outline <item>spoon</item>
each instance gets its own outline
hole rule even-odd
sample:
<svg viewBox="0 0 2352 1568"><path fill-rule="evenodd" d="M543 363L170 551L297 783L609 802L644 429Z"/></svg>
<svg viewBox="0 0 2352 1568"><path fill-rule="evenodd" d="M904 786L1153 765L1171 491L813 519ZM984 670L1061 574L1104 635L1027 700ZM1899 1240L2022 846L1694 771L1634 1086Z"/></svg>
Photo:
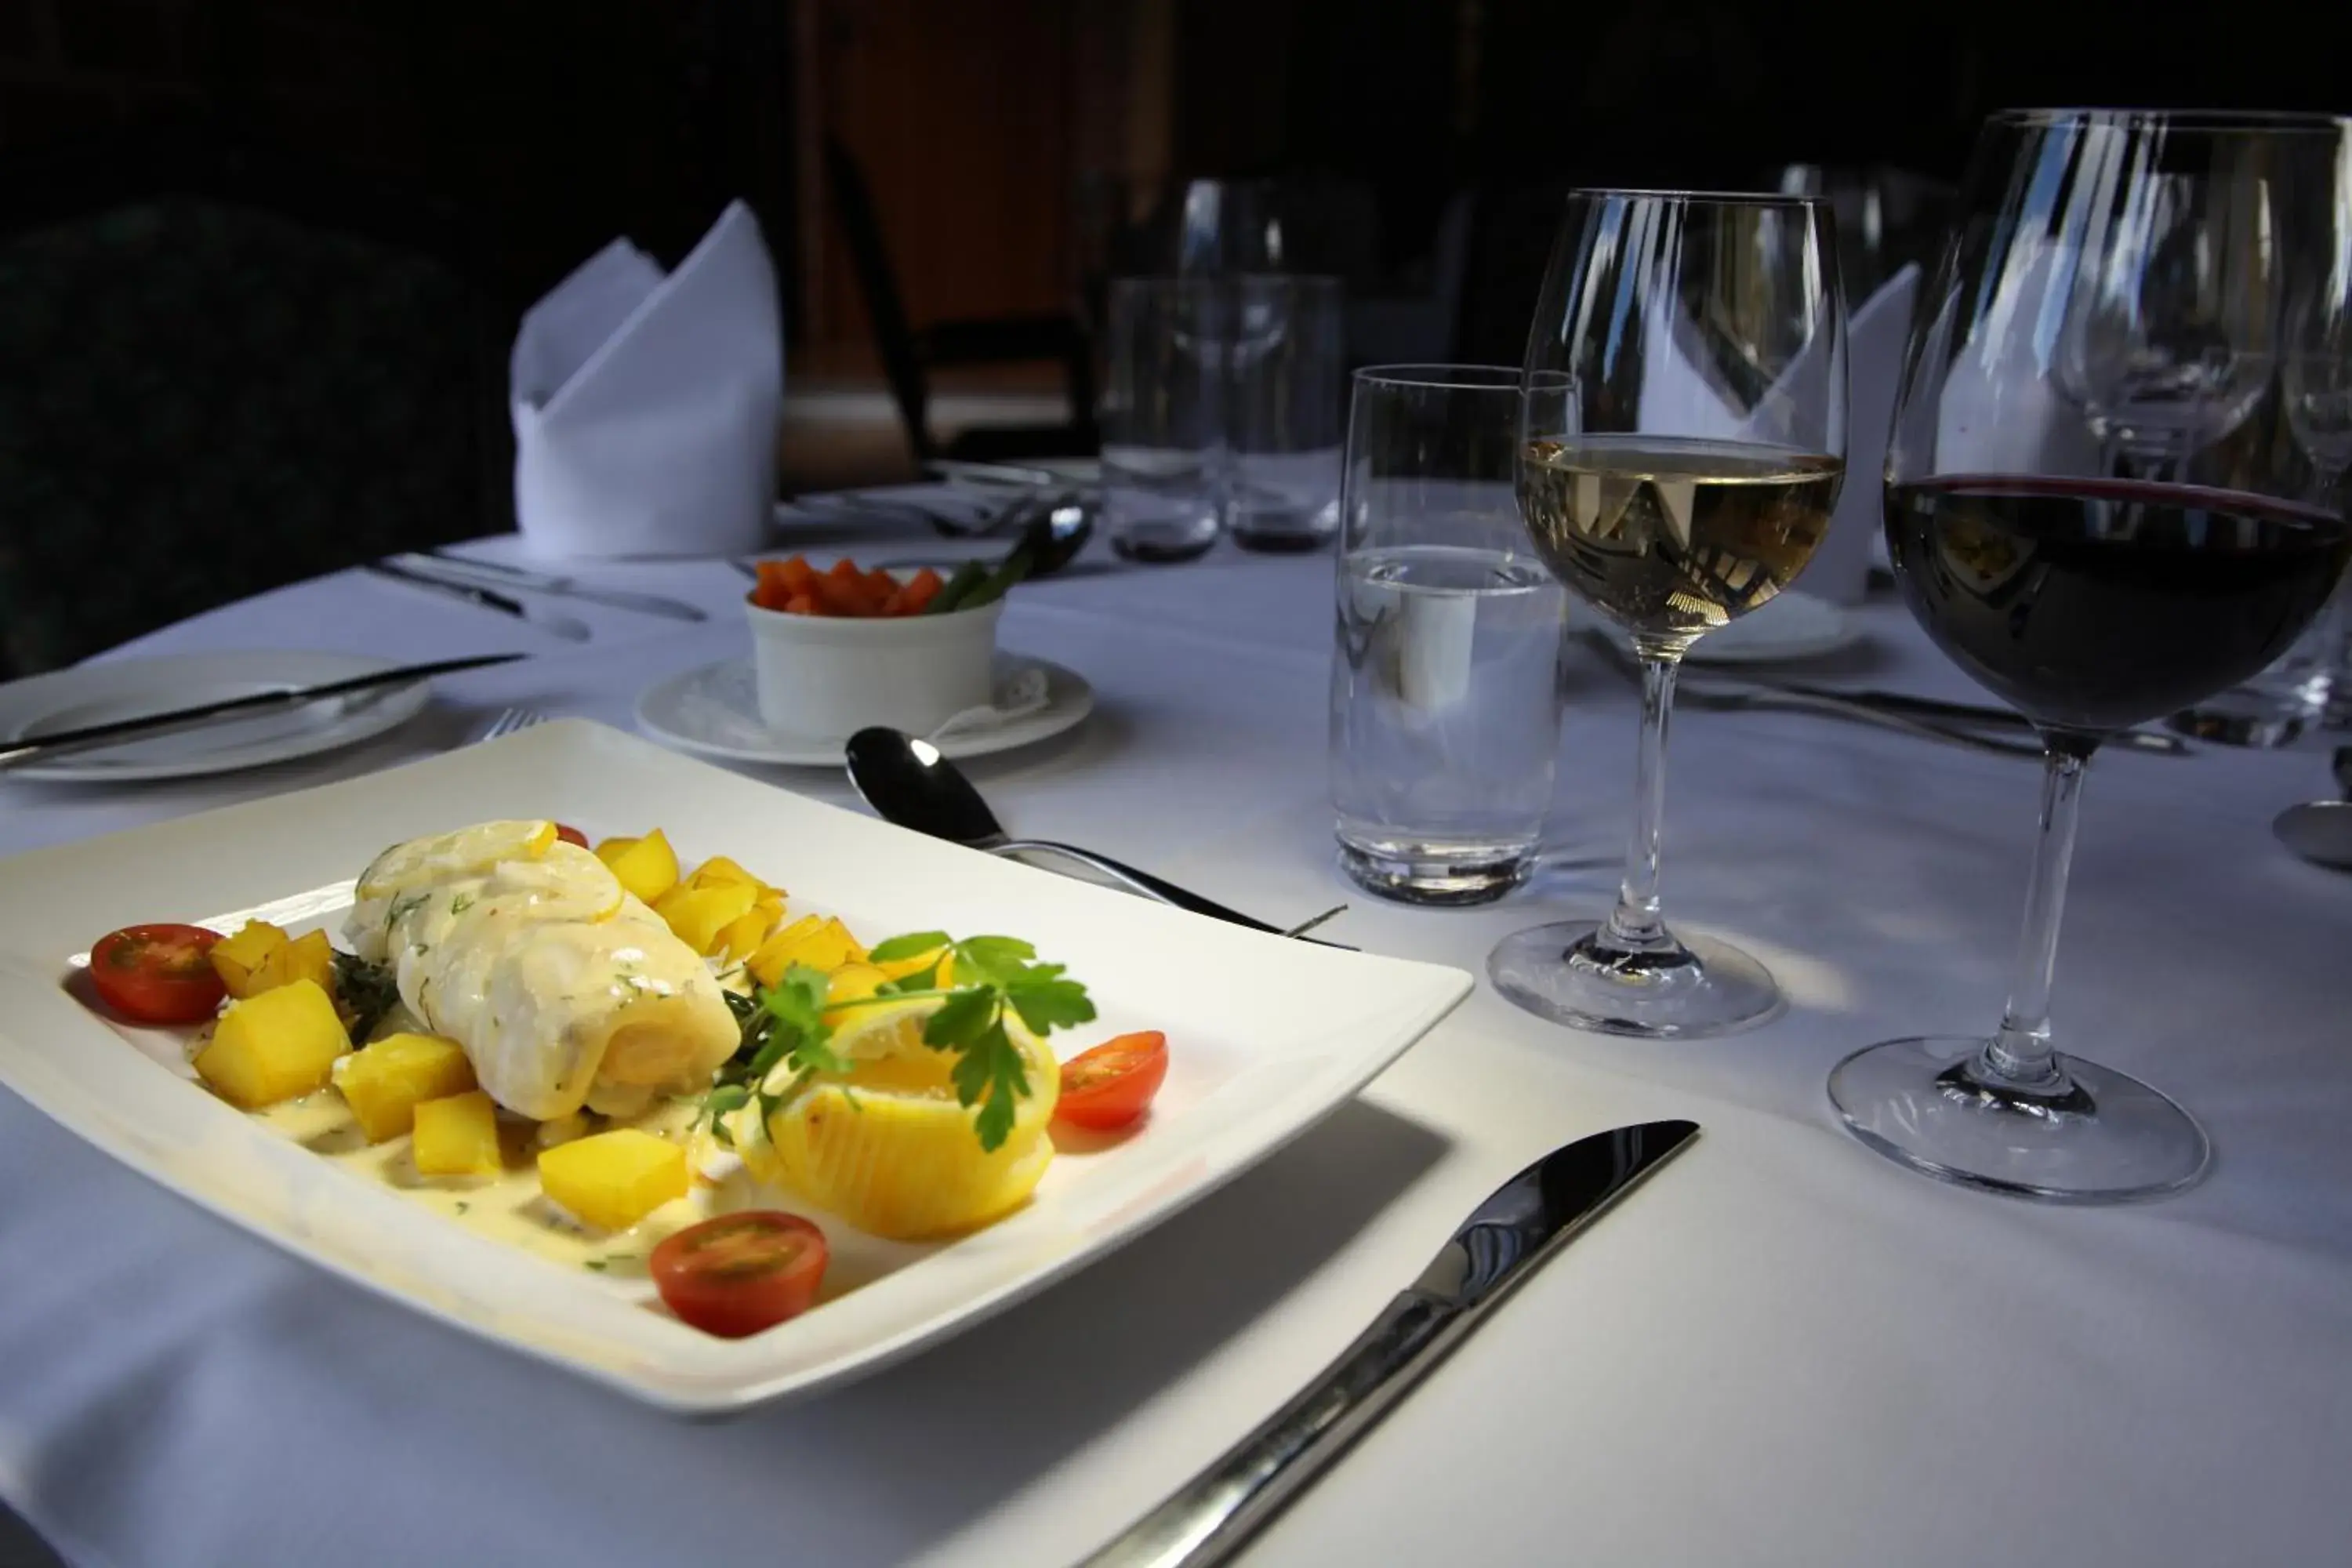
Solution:
<svg viewBox="0 0 2352 1568"><path fill-rule="evenodd" d="M1047 496L1025 498L1012 504L1003 515L1006 526L1019 521L1022 533L1003 560L1023 557L1027 564L1021 580L1041 578L1059 570L1077 555L1091 538L1100 509L1100 500L1066 491ZM884 561L877 563L880 569L892 570L925 565L959 564L974 557L961 557L947 561L936 555Z"/></svg>
<svg viewBox="0 0 2352 1568"><path fill-rule="evenodd" d="M1048 852L1084 864L1150 898L1187 910L1268 933L1284 934L1283 929L1252 918L1151 875L1095 853L1065 844L1010 837L971 783L930 743L888 727L876 726L858 731L845 744L847 774L858 794L881 817L896 825L970 847L1006 856L1023 852Z"/></svg>
<svg viewBox="0 0 2352 1568"><path fill-rule="evenodd" d="M1075 558L1090 540L1100 510L1099 500L1066 493L1042 500L1024 500L1007 509L1008 517L1016 512L1025 520L1021 536L999 563L999 567L1026 552L1027 566L1019 580L1035 579L1056 572ZM946 557L935 554L884 560L873 563L877 570L900 570L923 566L952 566L986 560L978 556ZM728 564L746 578L757 579L758 558L730 557Z"/></svg>
<svg viewBox="0 0 2352 1568"><path fill-rule="evenodd" d="M2284 810L2273 822L2273 834L2292 851L2309 861L2338 868L2352 869L2352 798L2301 804ZM2337 786L2352 797L2352 746L2336 748L2331 762Z"/></svg>

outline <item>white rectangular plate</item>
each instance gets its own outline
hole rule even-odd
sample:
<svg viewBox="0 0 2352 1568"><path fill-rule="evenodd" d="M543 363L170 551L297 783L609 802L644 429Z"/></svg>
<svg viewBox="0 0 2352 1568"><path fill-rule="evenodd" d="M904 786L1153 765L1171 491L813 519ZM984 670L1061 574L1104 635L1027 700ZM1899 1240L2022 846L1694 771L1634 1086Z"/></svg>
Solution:
<svg viewBox="0 0 2352 1568"><path fill-rule="evenodd" d="M1465 973L1260 935L955 847L807 800L585 721L561 721L397 770L0 861L0 1082L134 1170L311 1262L442 1321L681 1413L719 1413L816 1389L880 1366L980 1321L1118 1246L1270 1153L1335 1109L1444 1016L1471 988ZM278 1135L194 1084L173 1051L110 1026L66 990L70 959L109 930L135 921L203 921L345 882L385 843L494 817L556 816L598 836L666 826L689 858L724 852L869 937L920 929L1019 934L1088 984L1103 1017L1055 1041L1066 1053L1122 1028L1160 1027L1171 1041L1171 1072L1146 1129L1109 1149L1057 1159L1028 1206L982 1232L940 1246L894 1248L887 1272L792 1321L742 1342L709 1338L648 1307L646 1288L569 1268L478 1235Z"/></svg>

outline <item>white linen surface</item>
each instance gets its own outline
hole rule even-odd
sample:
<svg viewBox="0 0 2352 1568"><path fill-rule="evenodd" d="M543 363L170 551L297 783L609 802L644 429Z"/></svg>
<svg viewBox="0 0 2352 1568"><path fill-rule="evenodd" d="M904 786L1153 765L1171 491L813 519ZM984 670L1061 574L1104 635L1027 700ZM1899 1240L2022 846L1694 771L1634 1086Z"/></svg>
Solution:
<svg viewBox="0 0 2352 1568"><path fill-rule="evenodd" d="M2043 1208L1950 1190L1881 1162L1836 1129L1821 1085L1844 1052L1886 1035L1988 1026L2000 1006L2037 797L2033 767L1803 716L1686 712L1675 725L1666 884L1669 914L1765 955L1796 1000L1783 1021L1717 1043L1641 1044L1551 1028L1480 991L1353 1105L1223 1193L1009 1315L856 1387L729 1424L685 1425L404 1314L178 1203L0 1093L0 1493L88 1565L732 1561L745 1551L820 1563L1055 1563L1090 1549L1251 1426L1341 1347L1496 1183L1558 1142L1612 1124L1677 1114L1706 1123L1703 1142L1535 1279L1253 1549L1257 1563L2326 1563L2352 1558L2352 1138L2347 953L2352 881L2289 859L2265 825L2326 776L2313 753L2102 757L2094 767L2058 991L2064 1042L2161 1085L2202 1117L2219 1151L2211 1179L2178 1200L2112 1211ZM1323 767L1329 562L1217 555L1190 567L1139 570L1092 560L1014 596L1004 642L1085 672L1102 705L1068 738L968 765L1012 827L1100 847L1276 921L1352 899L1336 938L1475 969L1504 933L1606 903L1629 805L1634 708L1627 687L1580 650L1565 737L1555 863L1525 895L1475 912L1395 910L1343 887L1331 868ZM729 616L696 629L589 605L595 643L448 681L417 723L349 754L240 777L95 794L0 784L0 845L17 849L344 775L451 743L509 702L623 723L648 681L747 646ZM175 626L126 652L319 645L412 658L527 644L500 619L339 575ZM1895 605L1864 609L1874 642L1831 673L1927 693L1970 694ZM722 564L670 563L593 574L730 610L743 584ZM776 769L779 785L847 802L837 775Z"/></svg>
<svg viewBox="0 0 2352 1568"><path fill-rule="evenodd" d="M524 315L510 358L510 400L516 443L515 494L519 526L535 553L547 557L719 555L755 549L768 519L782 385L782 341L773 268L754 215L740 201L730 204L690 254L668 275L627 239L616 239L581 266Z"/></svg>

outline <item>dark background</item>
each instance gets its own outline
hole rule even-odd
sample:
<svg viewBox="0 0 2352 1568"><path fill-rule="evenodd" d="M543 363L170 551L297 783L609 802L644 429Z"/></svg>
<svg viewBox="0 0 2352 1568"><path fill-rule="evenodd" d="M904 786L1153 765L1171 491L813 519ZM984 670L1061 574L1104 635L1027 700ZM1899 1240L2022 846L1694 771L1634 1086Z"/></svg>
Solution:
<svg viewBox="0 0 2352 1568"><path fill-rule="evenodd" d="M446 253L510 312L617 232L674 257L731 195L752 200L790 276L795 345L856 345L865 326L815 177L814 140L834 133L867 166L915 320L1054 308L1077 285L1088 228L1173 175L1311 173L1368 180L1380 195L1384 254L1405 263L1453 190L1578 180L1746 187L1781 163L1885 163L1951 176L1986 110L2019 102L2124 102L2340 109L2352 100L2352 13L2267 1L2179 8L2113 0L1919 5L1738 5L1720 0L0 0L0 226L15 231L75 204L94 153L118 186L178 177L204 147L233 147L263 162L247 195L301 205L338 181L377 199L384 226Z"/></svg>
<svg viewBox="0 0 2352 1568"><path fill-rule="evenodd" d="M2346 109L2352 12L2263 0L2191 9L2104 1L1863 6L1739 5L1718 0L0 0L0 675L58 664L226 597L385 551L510 526L504 361L519 311L615 234L675 259L736 195L758 210L784 281L790 369L780 480L788 489L896 477L910 468L824 168L828 138L863 167L909 321L1066 312L1079 318L1126 232L1186 175L1275 175L1339 193L1353 216L1327 261L1362 297L1425 295L1439 217L1468 192L1468 262L1438 345L1453 357L1516 360L1559 188L1577 181L1750 188L1791 161L1956 176L1982 114L2021 101ZM1048 363L940 373L946 423L1060 397L1060 373ZM88 574L101 557L141 561L137 575Z"/></svg>

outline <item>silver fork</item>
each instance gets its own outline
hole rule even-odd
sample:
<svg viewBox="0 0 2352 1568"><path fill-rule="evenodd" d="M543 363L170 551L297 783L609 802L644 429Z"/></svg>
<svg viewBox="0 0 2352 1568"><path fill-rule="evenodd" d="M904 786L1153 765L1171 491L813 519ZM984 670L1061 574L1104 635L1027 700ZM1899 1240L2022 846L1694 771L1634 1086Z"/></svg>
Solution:
<svg viewBox="0 0 2352 1568"><path fill-rule="evenodd" d="M511 707L502 710L474 738L475 743L493 741L537 725L544 721L548 716L531 708Z"/></svg>

